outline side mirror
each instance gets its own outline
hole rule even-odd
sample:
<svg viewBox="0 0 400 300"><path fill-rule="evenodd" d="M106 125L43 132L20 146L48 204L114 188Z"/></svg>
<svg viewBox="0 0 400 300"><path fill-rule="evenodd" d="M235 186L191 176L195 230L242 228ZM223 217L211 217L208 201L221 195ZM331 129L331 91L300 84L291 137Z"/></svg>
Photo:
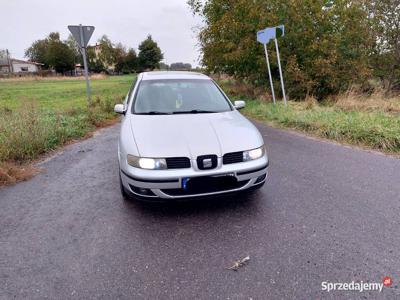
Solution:
<svg viewBox="0 0 400 300"><path fill-rule="evenodd" d="M234 103L234 107L239 110L240 109L244 108L245 106L245 101L241 100L236 101Z"/></svg>
<svg viewBox="0 0 400 300"><path fill-rule="evenodd" d="M120 114L125 114L126 111L124 105L122 104L116 104L114 108L114 112Z"/></svg>

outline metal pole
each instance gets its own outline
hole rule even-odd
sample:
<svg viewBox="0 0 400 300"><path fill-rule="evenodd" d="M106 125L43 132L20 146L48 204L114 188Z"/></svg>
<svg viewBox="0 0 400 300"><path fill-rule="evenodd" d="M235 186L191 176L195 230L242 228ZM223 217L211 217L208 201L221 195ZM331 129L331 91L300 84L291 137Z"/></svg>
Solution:
<svg viewBox="0 0 400 300"><path fill-rule="evenodd" d="M277 39L275 39L275 43L277 55L279 69L280 75L281 84L282 90L285 106L287 106L287 101L285 92L285 88L284 83L282 71L280 59L280 55L279 50L278 43Z"/></svg>
<svg viewBox="0 0 400 300"><path fill-rule="evenodd" d="M91 102L90 93L91 93L90 88L90 84L88 74L88 70L86 54L86 47L84 46L83 29L81 24L79 25L80 29L80 36L81 42L80 44L82 52L83 57L84 69L85 76L86 82L86 90L88 102L89 107L91 106Z"/></svg>
<svg viewBox="0 0 400 300"><path fill-rule="evenodd" d="M11 61L8 49L6 49L7 60L8 64L9 74L11 75L13 72L12 62Z"/></svg>
<svg viewBox="0 0 400 300"><path fill-rule="evenodd" d="M264 48L265 52L266 60L268 68L269 79L271 87L272 94L274 106L276 103L276 101L274 89L272 78L271 72L269 59L268 54L268 52L266 44L264 44Z"/></svg>

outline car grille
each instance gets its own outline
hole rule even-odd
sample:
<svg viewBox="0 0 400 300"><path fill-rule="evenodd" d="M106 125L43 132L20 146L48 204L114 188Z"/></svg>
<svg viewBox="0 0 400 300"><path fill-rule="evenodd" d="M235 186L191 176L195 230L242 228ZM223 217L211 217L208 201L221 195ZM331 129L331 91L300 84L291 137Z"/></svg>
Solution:
<svg viewBox="0 0 400 300"><path fill-rule="evenodd" d="M168 195L175 196L187 196L199 194L220 192L224 191L228 192L232 190L240 188L246 185L250 180L240 181L240 182L233 176L227 176L215 177L208 176L204 177L191 178L189 181L188 180L186 189L181 188L179 189L162 189L161 191Z"/></svg>
<svg viewBox="0 0 400 300"><path fill-rule="evenodd" d="M223 157L223 164L231 164L236 163L243 162L243 152L242 151L238 152L226 153Z"/></svg>
<svg viewBox="0 0 400 300"><path fill-rule="evenodd" d="M189 158L185 157L173 157L169 158L166 158L167 168L170 169L178 169L189 168L191 167L190 160Z"/></svg>

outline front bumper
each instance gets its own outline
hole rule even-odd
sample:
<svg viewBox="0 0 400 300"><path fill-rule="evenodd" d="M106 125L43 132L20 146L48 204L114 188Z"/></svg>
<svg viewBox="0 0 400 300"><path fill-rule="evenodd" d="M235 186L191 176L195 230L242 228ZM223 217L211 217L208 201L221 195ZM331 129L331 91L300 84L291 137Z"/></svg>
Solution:
<svg viewBox="0 0 400 300"><path fill-rule="evenodd" d="M217 169L200 171L192 168L168 170L145 170L132 167L127 164L121 165L121 177L122 183L126 190L138 197L157 200L157 198L168 199L173 199L209 196L242 191L263 184L267 178L269 161L267 157L266 156L253 161L224 165L219 161ZM229 179L230 184L222 185L218 187L209 188L205 186L204 191L200 189L186 191L183 187L183 182L194 178L198 181L221 177Z"/></svg>

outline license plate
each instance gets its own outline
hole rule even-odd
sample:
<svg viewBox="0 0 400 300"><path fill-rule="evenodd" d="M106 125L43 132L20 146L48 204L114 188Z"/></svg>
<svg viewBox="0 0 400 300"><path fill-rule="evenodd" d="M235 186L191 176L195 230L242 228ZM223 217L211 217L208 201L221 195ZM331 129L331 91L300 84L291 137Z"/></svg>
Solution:
<svg viewBox="0 0 400 300"><path fill-rule="evenodd" d="M189 181L192 179L198 179L203 177L192 177L193 178L186 177L188 178L182 178L181 183L181 188L185 190L187 190ZM231 177L235 177L235 174L233 173L226 173L228 174L223 174L208 176L204 176L204 177L213 178Z"/></svg>

